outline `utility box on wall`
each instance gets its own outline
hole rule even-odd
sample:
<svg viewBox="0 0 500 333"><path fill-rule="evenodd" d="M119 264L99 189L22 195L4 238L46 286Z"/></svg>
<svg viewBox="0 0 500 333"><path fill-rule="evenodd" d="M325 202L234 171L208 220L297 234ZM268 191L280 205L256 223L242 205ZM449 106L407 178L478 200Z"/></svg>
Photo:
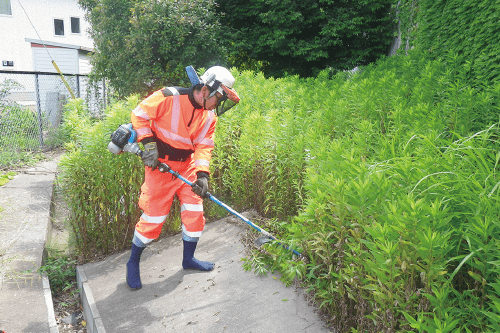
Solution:
<svg viewBox="0 0 500 333"><path fill-rule="evenodd" d="M14 66L14 62L13 61L9 61L3 60L2 63L3 66L6 67L12 67Z"/></svg>

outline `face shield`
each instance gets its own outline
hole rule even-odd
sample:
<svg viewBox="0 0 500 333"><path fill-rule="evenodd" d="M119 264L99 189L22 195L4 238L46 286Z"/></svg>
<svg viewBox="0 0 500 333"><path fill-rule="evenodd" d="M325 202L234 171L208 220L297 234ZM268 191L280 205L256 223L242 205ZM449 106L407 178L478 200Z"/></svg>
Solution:
<svg viewBox="0 0 500 333"><path fill-rule="evenodd" d="M223 84L220 84L219 88L222 88L223 92L223 96L219 101L216 108L216 112L217 116L220 116L227 111L239 103L240 99L235 90L227 87ZM217 93L217 88L216 90L211 94L215 94L216 91Z"/></svg>

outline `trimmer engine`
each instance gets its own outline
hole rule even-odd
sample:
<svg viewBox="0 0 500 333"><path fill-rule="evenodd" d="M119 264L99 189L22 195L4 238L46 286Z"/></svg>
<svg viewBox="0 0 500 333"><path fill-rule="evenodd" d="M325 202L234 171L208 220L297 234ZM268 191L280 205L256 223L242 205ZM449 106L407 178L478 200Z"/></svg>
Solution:
<svg viewBox="0 0 500 333"><path fill-rule="evenodd" d="M138 155L142 154L140 148L136 141L137 137L136 131L132 127L132 123L120 125L117 130L112 133L111 137L111 141L108 145L108 150L115 154L120 154L123 152L130 152Z"/></svg>

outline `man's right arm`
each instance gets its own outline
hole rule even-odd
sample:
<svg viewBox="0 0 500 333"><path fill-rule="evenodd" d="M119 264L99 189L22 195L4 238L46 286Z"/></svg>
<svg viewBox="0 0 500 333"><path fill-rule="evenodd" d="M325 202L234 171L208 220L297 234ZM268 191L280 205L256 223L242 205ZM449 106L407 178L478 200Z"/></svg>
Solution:
<svg viewBox="0 0 500 333"><path fill-rule="evenodd" d="M156 120L159 110L160 103L164 102L164 97L161 91L157 91L143 101L132 111L131 116L131 120L133 127L136 131L138 136L137 140L141 142L145 139L153 136L151 128L151 121Z"/></svg>

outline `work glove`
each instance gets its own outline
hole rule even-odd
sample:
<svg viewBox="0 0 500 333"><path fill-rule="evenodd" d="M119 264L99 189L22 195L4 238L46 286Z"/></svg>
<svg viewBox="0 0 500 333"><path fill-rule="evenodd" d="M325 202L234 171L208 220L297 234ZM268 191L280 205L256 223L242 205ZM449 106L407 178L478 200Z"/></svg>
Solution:
<svg viewBox="0 0 500 333"><path fill-rule="evenodd" d="M141 155L142 160L145 166L147 166L151 167L153 171L157 168L159 155L157 147L156 142L152 141L154 142L149 142L145 144L144 145L144 150Z"/></svg>
<svg viewBox="0 0 500 333"><path fill-rule="evenodd" d="M192 191L196 194L203 198L205 198L208 191L208 180L209 176L208 173L200 171L201 172L197 172L197 180L193 183L192 187Z"/></svg>

